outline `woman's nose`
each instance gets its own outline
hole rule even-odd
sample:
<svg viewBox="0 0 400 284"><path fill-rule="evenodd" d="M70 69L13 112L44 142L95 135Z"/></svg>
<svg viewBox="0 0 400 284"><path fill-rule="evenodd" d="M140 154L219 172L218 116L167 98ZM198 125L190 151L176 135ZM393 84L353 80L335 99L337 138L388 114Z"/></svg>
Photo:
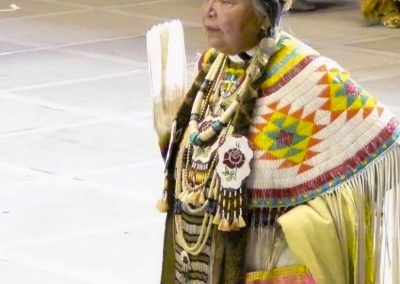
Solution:
<svg viewBox="0 0 400 284"><path fill-rule="evenodd" d="M215 5L217 1L215 0L206 0L205 2L204 0L203 9L204 15L208 18L215 18L217 14L216 12Z"/></svg>

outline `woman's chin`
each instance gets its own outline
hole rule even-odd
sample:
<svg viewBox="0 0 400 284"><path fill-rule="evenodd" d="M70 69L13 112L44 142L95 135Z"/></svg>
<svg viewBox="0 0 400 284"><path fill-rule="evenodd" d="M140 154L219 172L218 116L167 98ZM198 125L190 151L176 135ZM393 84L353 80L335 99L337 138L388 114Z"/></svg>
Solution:
<svg viewBox="0 0 400 284"><path fill-rule="evenodd" d="M234 54L232 48L220 43L221 42L216 41L212 41L208 40L207 43L209 48L213 48L222 53L230 55Z"/></svg>

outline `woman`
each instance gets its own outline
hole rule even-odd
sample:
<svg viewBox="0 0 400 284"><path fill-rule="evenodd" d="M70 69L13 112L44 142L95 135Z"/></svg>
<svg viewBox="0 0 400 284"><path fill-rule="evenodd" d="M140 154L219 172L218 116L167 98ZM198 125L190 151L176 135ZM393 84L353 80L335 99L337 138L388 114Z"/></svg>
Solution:
<svg viewBox="0 0 400 284"><path fill-rule="evenodd" d="M398 142L400 131L398 121L361 87L352 81L347 72L335 63L279 29L282 12L290 8L291 3L275 0L206 0L203 5L202 20L210 50L205 52L199 62L199 72L177 114L171 137L159 137L168 169L163 198L158 205L160 210L167 212L162 279L161 283L381 283L380 276L386 254L390 250L390 259L386 266L399 267L400 148ZM394 191L392 197L394 220L390 221L384 211L384 198L390 190ZM400 283L399 270L393 268L392 283ZM386 228L391 228L395 237L391 240L385 237Z"/></svg>

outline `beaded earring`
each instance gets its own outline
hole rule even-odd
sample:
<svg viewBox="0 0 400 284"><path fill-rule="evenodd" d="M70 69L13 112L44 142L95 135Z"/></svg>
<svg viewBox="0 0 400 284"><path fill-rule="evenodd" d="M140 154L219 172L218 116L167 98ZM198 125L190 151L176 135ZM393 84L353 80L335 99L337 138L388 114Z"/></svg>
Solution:
<svg viewBox="0 0 400 284"><path fill-rule="evenodd" d="M264 53L265 55L269 57L273 55L276 51L277 50L275 36L276 33L274 28L271 25L267 28L265 28L265 23L262 27L262 31L264 36L261 40L259 44L260 48Z"/></svg>

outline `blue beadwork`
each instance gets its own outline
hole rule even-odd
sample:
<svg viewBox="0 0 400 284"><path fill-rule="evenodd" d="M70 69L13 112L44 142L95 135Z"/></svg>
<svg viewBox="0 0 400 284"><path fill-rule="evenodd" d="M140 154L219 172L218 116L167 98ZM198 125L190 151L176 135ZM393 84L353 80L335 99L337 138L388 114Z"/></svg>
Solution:
<svg viewBox="0 0 400 284"><path fill-rule="evenodd" d="M223 124L220 121L216 121L212 123L211 126L211 127L215 133L219 133L223 128Z"/></svg>
<svg viewBox="0 0 400 284"><path fill-rule="evenodd" d="M190 143L193 145L199 146L203 145L204 142L200 140L199 133L197 132L191 134L189 140L190 138Z"/></svg>
<svg viewBox="0 0 400 284"><path fill-rule="evenodd" d="M217 210L217 205L216 201L210 198L208 200L208 206L206 208L206 212L211 215L215 215Z"/></svg>
<svg viewBox="0 0 400 284"><path fill-rule="evenodd" d="M174 213L177 214L181 214L182 210L182 204L180 200L178 199L175 200L174 209Z"/></svg>

